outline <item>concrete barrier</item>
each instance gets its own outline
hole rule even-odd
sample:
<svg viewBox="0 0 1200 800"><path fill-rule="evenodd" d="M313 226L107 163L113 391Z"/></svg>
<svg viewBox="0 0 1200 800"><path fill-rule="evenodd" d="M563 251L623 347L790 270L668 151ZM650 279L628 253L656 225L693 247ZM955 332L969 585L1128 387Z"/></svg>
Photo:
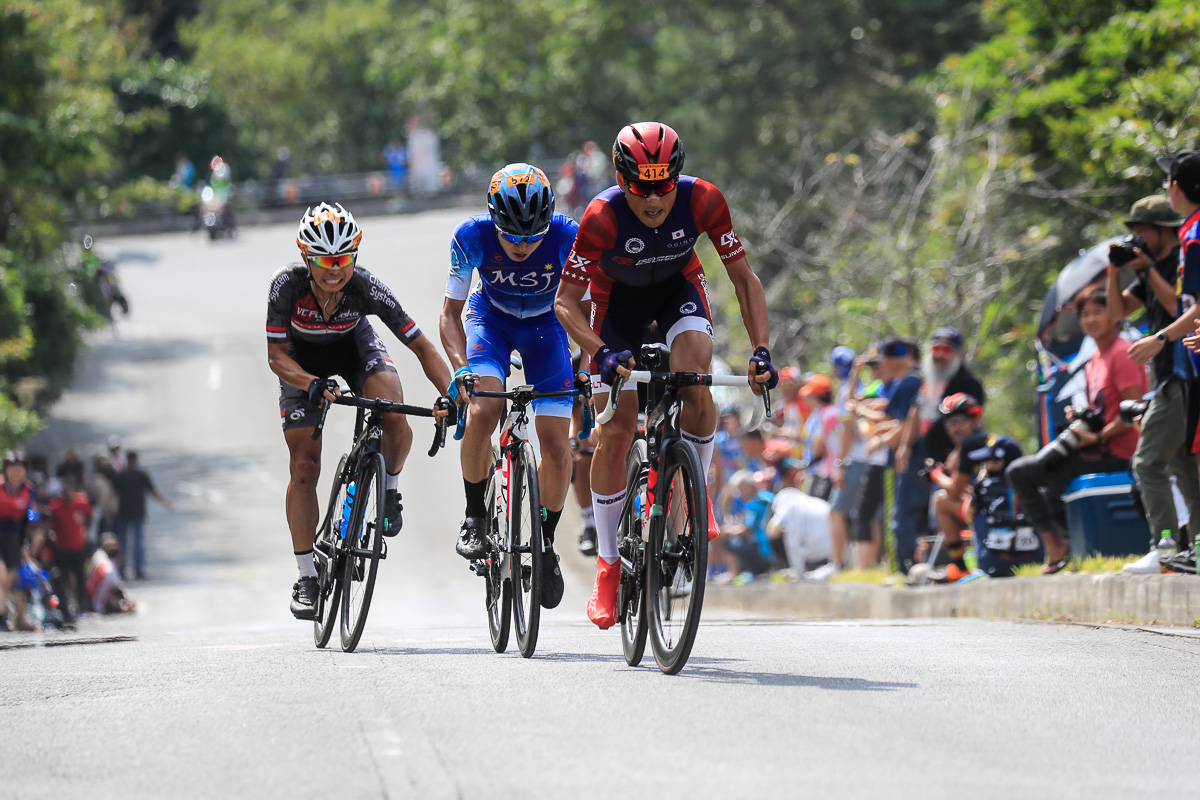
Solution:
<svg viewBox="0 0 1200 800"><path fill-rule="evenodd" d="M1196 627L1200 611L1200 580L1191 575L1132 575L1118 572L1098 574L1063 574L1052 576L972 581L958 586L892 587L845 583L752 583L744 586L710 585L706 589L705 604L755 614L797 619L887 619L965 616L1025 619L1057 619L1077 621Z"/></svg>

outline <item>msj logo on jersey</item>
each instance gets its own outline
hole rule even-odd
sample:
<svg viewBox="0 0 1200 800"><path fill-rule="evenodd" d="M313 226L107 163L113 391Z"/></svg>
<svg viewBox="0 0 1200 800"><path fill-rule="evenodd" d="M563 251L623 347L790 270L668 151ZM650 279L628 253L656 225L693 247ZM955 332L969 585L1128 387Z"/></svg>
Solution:
<svg viewBox="0 0 1200 800"><path fill-rule="evenodd" d="M552 286L555 276L553 272L518 271L512 270L495 270L490 273L490 284L497 287L510 287L514 289L524 289L539 292L547 291Z"/></svg>

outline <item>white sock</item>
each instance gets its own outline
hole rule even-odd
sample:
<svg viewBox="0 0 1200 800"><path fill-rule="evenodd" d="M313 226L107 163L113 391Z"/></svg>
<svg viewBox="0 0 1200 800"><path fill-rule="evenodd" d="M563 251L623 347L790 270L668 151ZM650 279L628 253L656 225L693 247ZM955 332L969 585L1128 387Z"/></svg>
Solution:
<svg viewBox="0 0 1200 800"><path fill-rule="evenodd" d="M622 503L626 494L626 490L622 488L618 493L610 495L600 495L593 491L592 496L598 543L598 555L610 564L615 563L619 558L617 536Z"/></svg>
<svg viewBox="0 0 1200 800"><path fill-rule="evenodd" d="M701 463L703 475L706 482L710 467L715 445L715 428L714 431L706 437L701 437L686 431L681 431L682 437L686 440L692 443L695 447Z"/></svg>
<svg viewBox="0 0 1200 800"><path fill-rule="evenodd" d="M386 473L385 488L386 491L394 490L398 488L399 471L394 474L390 473Z"/></svg>
<svg viewBox="0 0 1200 800"><path fill-rule="evenodd" d="M595 514L591 505L579 509L581 520L584 527L595 527Z"/></svg>
<svg viewBox="0 0 1200 800"><path fill-rule="evenodd" d="M312 549L301 553L294 553L299 573L299 577L317 577L317 571L315 567Z"/></svg>

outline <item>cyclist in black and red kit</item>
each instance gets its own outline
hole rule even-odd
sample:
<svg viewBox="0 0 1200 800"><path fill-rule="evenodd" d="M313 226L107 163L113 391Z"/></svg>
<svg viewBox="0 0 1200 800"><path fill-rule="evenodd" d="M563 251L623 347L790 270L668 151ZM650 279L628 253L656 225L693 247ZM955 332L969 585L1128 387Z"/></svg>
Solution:
<svg viewBox="0 0 1200 800"><path fill-rule="evenodd" d="M271 279L266 326L269 368L280 378L280 410L285 438L290 454L290 479L285 506L300 578L293 588L291 611L299 619L313 619L317 587L312 551L319 512L316 488L320 470L321 440L312 440L310 429L316 425L322 399L332 400L337 392L326 388L326 378L340 374L360 396L403 402L402 386L385 346L365 317L374 314L417 356L425 374L440 394L452 382L449 369L432 342L425 337L385 284L356 263L362 232L352 216L341 205L322 204L305 212L296 237L305 262L280 269ZM389 414L385 416L382 449L387 471L384 534L395 535L402 524L398 476L412 444L412 431L403 415Z"/></svg>
<svg viewBox="0 0 1200 800"><path fill-rule="evenodd" d="M711 373L713 334L705 274L694 248L702 232L712 240L733 284L753 349L747 368L748 380L756 394L777 383L777 374L770 362L768 311L761 283L751 269L720 190L703 180L681 174L685 154L675 130L658 122L641 122L621 129L612 150L617 184L596 196L586 209L573 250L564 269L554 308L561 322L584 352L593 354L591 369L602 388L611 385L618 373L627 376L648 325L656 320L670 348L670 370ZM592 497L598 537L597 574L587 616L602 629L616 623L616 596L620 573L617 546L617 524L625 489L624 461L633 444L638 404L623 402L610 422L601 426L592 464ZM682 389L684 408L680 421L684 437L694 444L707 474L713 450L716 416L711 394L705 386ZM578 306L588 285L594 305L590 325ZM710 510L710 539L715 528Z"/></svg>

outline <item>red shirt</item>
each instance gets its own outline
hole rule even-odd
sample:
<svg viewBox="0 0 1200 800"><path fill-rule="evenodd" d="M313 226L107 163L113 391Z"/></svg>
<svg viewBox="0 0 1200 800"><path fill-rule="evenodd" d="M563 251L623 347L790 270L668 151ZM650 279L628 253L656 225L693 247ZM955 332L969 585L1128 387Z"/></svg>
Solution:
<svg viewBox="0 0 1200 800"><path fill-rule="evenodd" d="M0 479L0 521L23 522L26 518L28 510L34 503L34 489L33 484L27 481L21 486L14 489L6 480Z"/></svg>
<svg viewBox="0 0 1200 800"><path fill-rule="evenodd" d="M76 492L68 499L54 497L48 502L56 543L56 548L60 551L73 553L82 550L86 543L85 528L86 522L92 513L92 508L85 493Z"/></svg>
<svg viewBox="0 0 1200 800"><path fill-rule="evenodd" d="M1096 351L1085 366L1089 405L1102 415L1105 425L1117 418L1123 391L1135 387L1140 395L1148 391L1148 381L1145 367L1136 363L1128 356L1129 342L1118 336L1104 351ZM1110 455L1124 459L1131 459L1136 448L1138 437L1137 430L1132 427L1108 441L1107 450Z"/></svg>

